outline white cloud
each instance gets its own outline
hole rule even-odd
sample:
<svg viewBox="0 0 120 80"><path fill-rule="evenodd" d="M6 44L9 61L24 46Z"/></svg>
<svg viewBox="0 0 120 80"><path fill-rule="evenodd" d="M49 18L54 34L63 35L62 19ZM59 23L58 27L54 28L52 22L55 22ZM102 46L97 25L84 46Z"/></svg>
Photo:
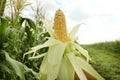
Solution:
<svg viewBox="0 0 120 80"><path fill-rule="evenodd" d="M85 12L91 15L112 15L118 13L116 14L120 14L120 7L119 3L120 1L118 0L79 0L81 1L77 3L78 7L80 8Z"/></svg>
<svg viewBox="0 0 120 80"><path fill-rule="evenodd" d="M83 43L85 44L98 42L105 41L109 41L114 40L120 38L120 23L116 22L119 21L120 21L120 18L116 18L111 16L107 17L103 17L99 16L101 17L93 17L84 21L84 22L86 25L81 26L81 27L78 34L79 34L78 37L79 35L78 40L78 42L83 44Z"/></svg>

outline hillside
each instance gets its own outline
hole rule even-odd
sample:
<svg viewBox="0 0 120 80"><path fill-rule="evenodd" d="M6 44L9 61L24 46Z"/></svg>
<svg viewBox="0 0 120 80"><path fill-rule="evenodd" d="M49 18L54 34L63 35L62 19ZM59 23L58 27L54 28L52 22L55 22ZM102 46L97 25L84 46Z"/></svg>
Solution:
<svg viewBox="0 0 120 80"><path fill-rule="evenodd" d="M120 80L120 42L118 41L114 41L116 42L109 42L99 43L88 45L83 45L84 48L88 50L89 54L95 63L91 63L96 70L107 80Z"/></svg>

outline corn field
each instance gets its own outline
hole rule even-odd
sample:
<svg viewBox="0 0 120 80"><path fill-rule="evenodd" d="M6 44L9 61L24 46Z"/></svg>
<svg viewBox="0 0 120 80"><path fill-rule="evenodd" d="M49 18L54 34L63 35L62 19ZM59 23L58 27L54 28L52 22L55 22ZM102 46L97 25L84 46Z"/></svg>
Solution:
<svg viewBox="0 0 120 80"><path fill-rule="evenodd" d="M55 11L53 23L46 18L45 15L44 6L40 6L42 1L36 0L36 7L33 7L31 2L30 4L29 1L25 0L1 0L0 3L0 80L107 80L109 76L104 76L102 72L99 71L101 70L96 68L96 65L93 59L98 60L93 56L92 60L91 53L91 47L89 50L89 45L83 46L85 45L81 45L76 42L76 34L79 29L81 25L81 24L76 25L70 32L68 32L66 26L67 28L66 22L67 24L66 18L63 11L59 9ZM34 14L33 19L23 16L23 10L28 7L31 8ZM116 49L116 47L109 48L109 50L116 51L119 53L119 49ZM104 48L105 46L101 48L101 47L100 43L99 46L93 45L95 49L100 49ZM109 78L109 80L111 80L114 78ZM89 53L90 50L90 55Z"/></svg>

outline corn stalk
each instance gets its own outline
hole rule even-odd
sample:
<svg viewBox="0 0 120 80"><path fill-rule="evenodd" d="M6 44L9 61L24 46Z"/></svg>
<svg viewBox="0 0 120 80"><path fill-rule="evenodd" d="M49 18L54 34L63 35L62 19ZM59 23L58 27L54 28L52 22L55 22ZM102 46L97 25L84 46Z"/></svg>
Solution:
<svg viewBox="0 0 120 80"><path fill-rule="evenodd" d="M0 0L0 17L3 16L6 3L6 0Z"/></svg>

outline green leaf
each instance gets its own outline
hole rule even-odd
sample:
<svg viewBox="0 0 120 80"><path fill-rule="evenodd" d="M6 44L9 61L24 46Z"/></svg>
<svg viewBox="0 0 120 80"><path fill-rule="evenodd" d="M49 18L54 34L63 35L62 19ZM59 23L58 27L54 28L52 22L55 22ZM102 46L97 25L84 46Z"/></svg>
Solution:
<svg viewBox="0 0 120 80"><path fill-rule="evenodd" d="M8 26L8 20L3 18L0 18L0 43L2 43L6 30L6 29Z"/></svg>
<svg viewBox="0 0 120 80"><path fill-rule="evenodd" d="M28 21L29 26L35 30L36 30L36 26L34 22L35 21L30 20L32 19L26 18L27 23Z"/></svg>
<svg viewBox="0 0 120 80"><path fill-rule="evenodd" d="M74 80L74 73L75 75L74 70L71 64L65 54L64 56L61 63L59 74L56 80Z"/></svg>
<svg viewBox="0 0 120 80"><path fill-rule="evenodd" d="M22 25L24 21L28 22L28 24L30 27L31 28L35 30L36 30L36 26L33 20L32 20L28 18L20 18L20 24Z"/></svg>
<svg viewBox="0 0 120 80"><path fill-rule="evenodd" d="M9 56L7 52L4 51L6 59L6 60L12 67L15 72L20 78L21 80L25 80L24 72L25 73L26 72L30 72L28 71L32 72L35 77L38 77L38 73L34 72L33 70L29 68L25 65L20 62L17 61L13 59Z"/></svg>
<svg viewBox="0 0 120 80"><path fill-rule="evenodd" d="M68 53L67 56L75 71L80 79L81 80L87 80L87 78L83 72L80 66L81 65L83 64L78 64L76 61L76 57L74 53Z"/></svg>
<svg viewBox="0 0 120 80"><path fill-rule="evenodd" d="M50 47L49 48L48 52L45 56L43 60L41 65L39 74L40 80L55 80L57 77L59 72L60 66L62 59L66 46L66 44L65 44L61 42L61 43L58 44Z"/></svg>
<svg viewBox="0 0 120 80"><path fill-rule="evenodd" d="M33 40L35 40L36 30L36 26L33 20L28 18L24 18L20 17L19 21L19 25L22 26L24 25L25 27L25 31L27 34L27 40L30 46L34 46L33 45L35 41Z"/></svg>
<svg viewBox="0 0 120 80"><path fill-rule="evenodd" d="M39 21L39 26L43 26L43 22L41 21Z"/></svg>
<svg viewBox="0 0 120 80"><path fill-rule="evenodd" d="M88 73L95 78L97 79L95 80L106 80L98 74L93 67L84 60L79 57L76 57L76 60L77 64L80 64L80 68L81 68Z"/></svg>
<svg viewBox="0 0 120 80"><path fill-rule="evenodd" d="M8 53L5 52L5 55L6 59L12 67L13 68L15 72L20 78L21 79L25 80L24 73L24 66L19 62L15 60L14 60L11 58L10 57L8 54Z"/></svg>

